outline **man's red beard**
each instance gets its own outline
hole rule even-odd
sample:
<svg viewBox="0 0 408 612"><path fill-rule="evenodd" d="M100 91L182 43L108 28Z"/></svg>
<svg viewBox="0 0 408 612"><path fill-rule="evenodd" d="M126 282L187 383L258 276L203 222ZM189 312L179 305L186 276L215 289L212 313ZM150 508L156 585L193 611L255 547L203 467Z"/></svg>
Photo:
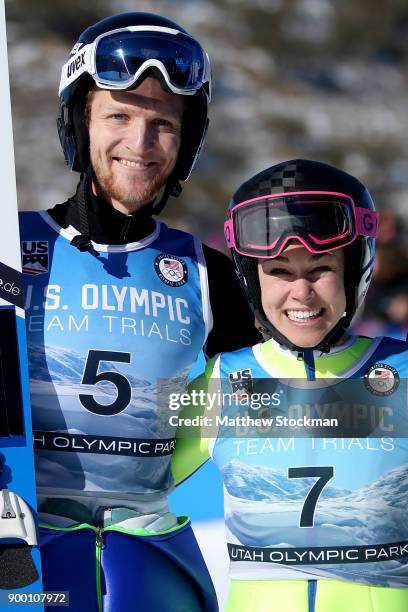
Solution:
<svg viewBox="0 0 408 612"><path fill-rule="evenodd" d="M129 187L124 187L119 184L111 171L107 172L100 165L97 160L91 159L93 171L94 184L98 195L108 201L113 199L128 207L130 212L135 212L147 204L153 201L168 179L168 174L160 172L146 185L142 188L129 191Z"/></svg>

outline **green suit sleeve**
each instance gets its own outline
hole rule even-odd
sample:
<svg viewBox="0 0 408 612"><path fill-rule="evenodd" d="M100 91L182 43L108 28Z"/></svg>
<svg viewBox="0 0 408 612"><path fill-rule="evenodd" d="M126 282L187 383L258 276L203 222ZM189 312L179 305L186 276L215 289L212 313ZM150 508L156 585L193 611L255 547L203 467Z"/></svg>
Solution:
<svg viewBox="0 0 408 612"><path fill-rule="evenodd" d="M177 430L175 449L172 456L172 472L175 484L179 484L191 475L207 461L210 457L209 445L212 439L208 437L208 432L204 433L199 425L195 426L188 426L180 424ZM208 392L209 384L214 367L216 358L209 360L206 366L205 372L193 381L189 386L188 391L203 391ZM200 404L196 403L183 408L179 415L180 419L191 418L204 416L208 407L204 402Z"/></svg>

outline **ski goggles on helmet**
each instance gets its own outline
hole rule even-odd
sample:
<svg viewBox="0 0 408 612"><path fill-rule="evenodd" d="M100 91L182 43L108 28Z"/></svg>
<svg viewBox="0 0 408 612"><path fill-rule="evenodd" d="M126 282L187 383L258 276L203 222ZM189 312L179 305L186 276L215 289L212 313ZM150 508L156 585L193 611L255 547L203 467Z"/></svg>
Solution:
<svg viewBox="0 0 408 612"><path fill-rule="evenodd" d="M79 43L75 45L68 60L62 68L59 94L69 85L85 73L90 74L101 89L116 90L125 90L131 88L144 71L149 68L155 68L159 70L171 92L182 95L193 95L204 86L210 98L210 62L207 54L195 39L187 34L174 29L158 26L131 26L101 34L92 43L83 45Z"/></svg>
<svg viewBox="0 0 408 612"><path fill-rule="evenodd" d="M263 258L272 258L280 255L288 242L293 239L297 240L312 253L318 254L332 251L343 247L353 242L358 236L373 237L377 236L378 213L368 209L355 206L354 201L348 196L340 193L319 191L308 191L306 192L290 192L257 197L237 204L230 209L230 218L225 222L224 231L228 246L244 256Z"/></svg>

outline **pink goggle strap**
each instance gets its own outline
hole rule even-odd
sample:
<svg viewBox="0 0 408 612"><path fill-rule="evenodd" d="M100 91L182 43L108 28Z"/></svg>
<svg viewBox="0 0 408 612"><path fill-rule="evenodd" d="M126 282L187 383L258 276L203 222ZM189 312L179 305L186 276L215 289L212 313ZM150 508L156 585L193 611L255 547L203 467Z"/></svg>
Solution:
<svg viewBox="0 0 408 612"><path fill-rule="evenodd" d="M236 248L236 247L233 228L233 222L231 218L224 223L224 233L228 248Z"/></svg>
<svg viewBox="0 0 408 612"><path fill-rule="evenodd" d="M376 237L378 228L379 218L379 214L373 211L363 208L359 207L355 207L355 211L356 229L358 235L363 236L372 237Z"/></svg>

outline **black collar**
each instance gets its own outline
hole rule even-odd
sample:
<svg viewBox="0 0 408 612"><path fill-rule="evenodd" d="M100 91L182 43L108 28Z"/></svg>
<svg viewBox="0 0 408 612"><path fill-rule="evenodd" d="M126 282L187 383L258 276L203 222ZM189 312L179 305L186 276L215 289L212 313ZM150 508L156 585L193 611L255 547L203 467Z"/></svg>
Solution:
<svg viewBox="0 0 408 612"><path fill-rule="evenodd" d="M101 244L124 244L141 240L153 232L155 227L155 222L152 216L153 202L144 206L136 212L131 214L125 214L115 209L101 197L95 195L92 190L91 176L89 172L81 176L75 195L63 204L58 205L48 211L54 220L62 227L72 226L83 233L85 233L80 220L80 204L81 197L85 203L85 207L88 223L87 233L94 242Z"/></svg>

